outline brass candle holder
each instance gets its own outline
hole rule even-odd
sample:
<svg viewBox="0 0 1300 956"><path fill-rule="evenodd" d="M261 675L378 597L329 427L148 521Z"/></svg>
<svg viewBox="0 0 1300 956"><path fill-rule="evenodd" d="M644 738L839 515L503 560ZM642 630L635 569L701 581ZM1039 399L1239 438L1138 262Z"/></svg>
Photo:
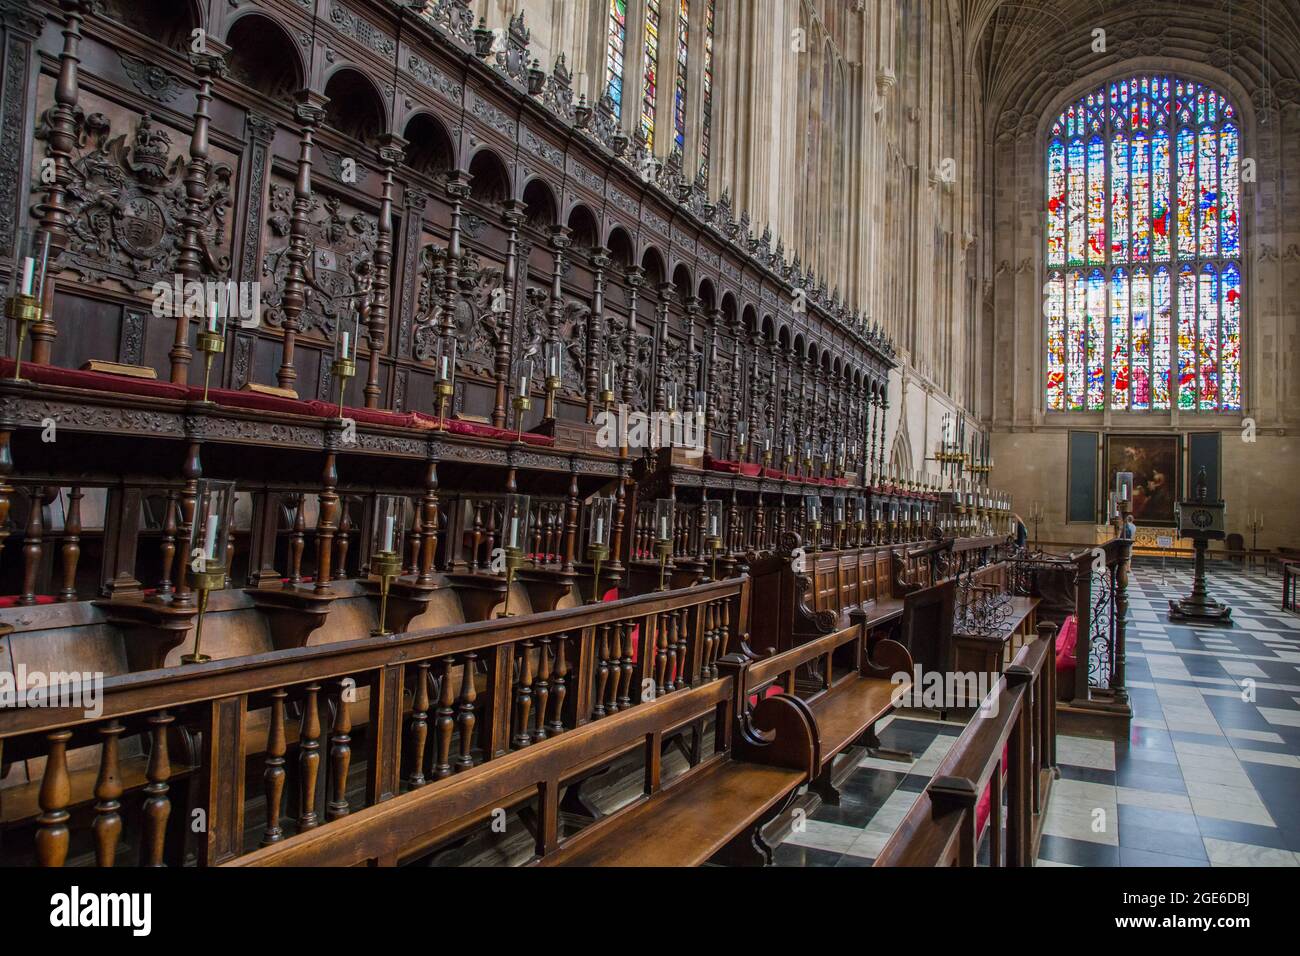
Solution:
<svg viewBox="0 0 1300 956"><path fill-rule="evenodd" d="M446 428L446 409L454 393L454 383L449 380L437 379L434 385L434 389L437 402L439 425L440 430Z"/></svg>
<svg viewBox="0 0 1300 956"><path fill-rule="evenodd" d="M19 294L8 296L5 303L5 317L16 323L18 332L13 381L21 381L21 367L24 342L27 336L28 328L41 320L43 313L42 305L34 296Z"/></svg>
<svg viewBox="0 0 1300 956"><path fill-rule="evenodd" d="M16 238L13 265L8 287L4 311L5 317L17 324L17 342L13 380L20 381L23 347L29 328L42 320L46 273L51 244L50 234L42 229L23 229Z"/></svg>
<svg viewBox="0 0 1300 956"><path fill-rule="evenodd" d="M211 371L216 356L224 352L225 339L223 334L210 328L205 328L196 335L196 349L204 355L205 373L204 377L203 402L208 403Z"/></svg>
<svg viewBox="0 0 1300 956"><path fill-rule="evenodd" d="M196 625L194 651L181 657L181 664L187 665L209 662L211 657L201 652L201 644L204 621L208 605L210 591L223 589L225 585L226 571L224 564L207 564L202 571L190 570L191 587L198 594L198 611Z"/></svg>
<svg viewBox="0 0 1300 956"><path fill-rule="evenodd" d="M338 416L342 419L344 408L344 397L347 381L355 376L357 372L357 365L355 359L347 358L336 358L331 365L331 371L334 378L338 383Z"/></svg>
<svg viewBox="0 0 1300 956"><path fill-rule="evenodd" d="M512 400L512 406L515 412L516 422L517 441L522 439L522 422L524 413L532 408L531 396L527 394L518 394Z"/></svg>
<svg viewBox="0 0 1300 956"><path fill-rule="evenodd" d="M379 551L370 556L370 573L379 581L380 604L377 628L371 631L371 636L389 636L393 633L386 626L386 616L387 602L392 582L400 575L402 566L401 556L394 551Z"/></svg>
<svg viewBox="0 0 1300 956"><path fill-rule="evenodd" d="M192 589L198 594L198 609L193 652L180 657L183 665L204 663L212 659L201 651L202 634L210 592L225 588L227 571L226 555L229 536L229 524L235 486L233 482L205 479L198 482L195 493L187 553L190 557L188 569Z"/></svg>
<svg viewBox="0 0 1300 956"><path fill-rule="evenodd" d="M511 616L510 609L510 599L513 582L517 571L524 563L524 555L521 548L513 547L505 547L506 581L507 586L502 616L507 618Z"/></svg>
<svg viewBox="0 0 1300 956"><path fill-rule="evenodd" d="M663 591L667 590L666 581L666 568L667 560L672 552L672 543L671 539L662 539L656 538L654 545L655 553L659 561L660 567L659 591Z"/></svg>
<svg viewBox="0 0 1300 956"><path fill-rule="evenodd" d="M673 498L656 499L655 505L654 526L655 533L654 550L660 564L660 580L658 590L663 591L667 589L665 581L667 562L673 551L673 539L675 504Z"/></svg>
<svg viewBox="0 0 1300 956"><path fill-rule="evenodd" d="M593 564L593 583L591 603L599 603L601 594L600 585L600 574L602 562L608 558L609 550L607 546L599 544L589 544L588 549L588 558Z"/></svg>

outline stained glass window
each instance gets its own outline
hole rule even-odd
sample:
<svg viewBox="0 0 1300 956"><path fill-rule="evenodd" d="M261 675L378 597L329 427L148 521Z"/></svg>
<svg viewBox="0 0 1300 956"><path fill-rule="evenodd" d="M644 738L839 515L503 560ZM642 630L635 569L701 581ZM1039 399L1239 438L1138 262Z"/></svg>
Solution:
<svg viewBox="0 0 1300 956"><path fill-rule="evenodd" d="M657 93L657 72L659 53L660 0L645 0L644 40L643 47L643 91L641 115L641 125L649 148L653 149L654 145Z"/></svg>
<svg viewBox="0 0 1300 956"><path fill-rule="evenodd" d="M676 72L674 95L674 138L677 148L684 150L685 146L687 108L688 38L690 0L678 0Z"/></svg>
<svg viewBox="0 0 1300 956"><path fill-rule="evenodd" d="M1240 125L1234 106L1223 94L1201 83L1169 76L1134 76L1097 88L1065 108L1052 127L1046 155L1046 400L1049 411L1147 410L1232 411L1241 409L1241 355L1242 293L1240 214Z"/></svg>
<svg viewBox="0 0 1300 956"><path fill-rule="evenodd" d="M700 146L701 168L707 177L710 154L713 86L715 0L706 0L703 37L704 49L704 59L701 77L701 86L702 102L701 107Z"/></svg>
<svg viewBox="0 0 1300 956"><path fill-rule="evenodd" d="M621 111L626 45L626 0L610 0L607 45L606 89L613 103L616 114Z"/></svg>

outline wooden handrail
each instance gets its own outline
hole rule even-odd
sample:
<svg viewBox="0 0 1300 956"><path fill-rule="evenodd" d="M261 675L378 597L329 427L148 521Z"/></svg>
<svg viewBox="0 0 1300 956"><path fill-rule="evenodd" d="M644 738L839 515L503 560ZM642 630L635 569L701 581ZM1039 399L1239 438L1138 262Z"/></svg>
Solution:
<svg viewBox="0 0 1300 956"><path fill-rule="evenodd" d="M1055 624L1039 624L1039 639L1025 646L983 700L979 711L941 762L925 791L920 795L875 861L875 866L975 866L978 849L977 806L985 789L990 790L991 863L1002 866L1002 792L1007 788L1006 865L1031 865L1034 845L1034 820L1042 815L1055 762L1055 714L1054 691Z"/></svg>

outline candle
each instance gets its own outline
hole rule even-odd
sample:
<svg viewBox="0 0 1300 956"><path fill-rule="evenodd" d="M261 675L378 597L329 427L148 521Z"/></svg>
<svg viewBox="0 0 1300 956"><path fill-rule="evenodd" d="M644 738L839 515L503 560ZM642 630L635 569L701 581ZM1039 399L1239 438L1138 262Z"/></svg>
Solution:
<svg viewBox="0 0 1300 956"><path fill-rule="evenodd" d="M601 516L597 516L595 520L595 525L594 538L597 543L603 543L603 519Z"/></svg>
<svg viewBox="0 0 1300 956"><path fill-rule="evenodd" d="M385 517L384 542L383 551L388 552L394 551L394 534L395 518L392 514Z"/></svg>
<svg viewBox="0 0 1300 956"><path fill-rule="evenodd" d="M214 300L209 305L209 318L208 329L210 333L218 333L218 303Z"/></svg>
<svg viewBox="0 0 1300 956"><path fill-rule="evenodd" d="M668 518L666 514L660 517L660 532L659 536L661 540L666 540L669 538L668 527Z"/></svg>
<svg viewBox="0 0 1300 956"><path fill-rule="evenodd" d="M518 533L519 519L517 515L511 518L510 545L512 547L519 547L519 538Z"/></svg>
<svg viewBox="0 0 1300 956"><path fill-rule="evenodd" d="M216 542L218 526L218 516L215 514L208 514L206 523L205 532L204 554L208 561L217 561L216 548Z"/></svg>
<svg viewBox="0 0 1300 956"><path fill-rule="evenodd" d="M719 537L719 517L716 513L710 515L710 536L715 537Z"/></svg>
<svg viewBox="0 0 1300 956"><path fill-rule="evenodd" d="M443 355L441 362L441 379L445 381L450 380L449 367L449 356Z"/></svg>
<svg viewBox="0 0 1300 956"><path fill-rule="evenodd" d="M342 332L341 351L341 358L347 360L350 356L350 334L346 330Z"/></svg>
<svg viewBox="0 0 1300 956"><path fill-rule="evenodd" d="M23 264L23 275L21 291L22 295L30 297L34 295L34 278L35 262L32 257L25 257Z"/></svg>

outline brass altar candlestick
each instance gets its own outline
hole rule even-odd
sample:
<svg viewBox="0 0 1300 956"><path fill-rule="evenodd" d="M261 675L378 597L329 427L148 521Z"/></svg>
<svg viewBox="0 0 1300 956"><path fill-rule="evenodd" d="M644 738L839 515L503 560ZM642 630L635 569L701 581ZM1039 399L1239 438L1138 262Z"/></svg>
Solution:
<svg viewBox="0 0 1300 956"><path fill-rule="evenodd" d="M809 549L810 553L816 553L818 548L821 526L821 500L819 495L809 494L805 496L804 504L806 525L810 532Z"/></svg>
<svg viewBox="0 0 1300 956"><path fill-rule="evenodd" d="M668 559L672 553L672 536L675 502L671 499L657 499L655 507L655 531L654 550L660 564L660 578L658 590L663 591L667 590L666 581L666 567Z"/></svg>
<svg viewBox="0 0 1300 956"><path fill-rule="evenodd" d="M555 397L562 384L562 347L560 343L554 341L547 344L546 349L546 360L547 372L544 382L545 394L543 418L549 420L555 418Z"/></svg>
<svg viewBox="0 0 1300 956"><path fill-rule="evenodd" d="M600 579L601 563L608 558L610 541L614 500L612 496L598 497L592 499L588 506L589 538L587 553L594 566L593 571L592 604L599 602L601 594Z"/></svg>
<svg viewBox="0 0 1300 956"><path fill-rule="evenodd" d="M522 439L522 424L524 412L531 410L531 397L532 363L531 359L526 363L524 372L520 375L518 391L511 402L516 416L517 441Z"/></svg>
<svg viewBox="0 0 1300 956"><path fill-rule="evenodd" d="M523 563L531 516L530 499L527 495L508 494L506 498L504 513L504 555L506 574L506 592L502 617L510 617L510 597L514 579L518 569Z"/></svg>
<svg viewBox="0 0 1300 956"><path fill-rule="evenodd" d="M711 575L711 580L717 581L717 554L723 549L722 528L722 503L720 499L705 500L704 505L705 546L710 551L712 564Z"/></svg>
<svg viewBox="0 0 1300 956"><path fill-rule="evenodd" d="M203 395L203 402L208 402L211 370L216 356L224 352L225 332L225 320L219 320L219 310L218 303L214 301L209 304L209 315L207 325L200 330L196 336L196 347L204 356L205 371Z"/></svg>
<svg viewBox="0 0 1300 956"><path fill-rule="evenodd" d="M24 230L20 235L15 251L15 255L4 312L5 317L17 324L17 335L13 381L20 381L23 345L30 327L41 321L43 314L44 289L50 245L50 234L43 230Z"/></svg>
<svg viewBox="0 0 1300 956"><path fill-rule="evenodd" d="M226 556L229 533L229 518L234 496L234 482L205 479L199 481L196 489L188 552L191 559L188 564L191 586L198 595L198 613L196 623L194 650L180 659L183 666L211 661L211 657L201 652L202 633L210 592L224 589L227 575Z"/></svg>
<svg viewBox="0 0 1300 956"><path fill-rule="evenodd" d="M457 339L447 335L439 340L438 375L433 385L437 403L439 428L446 429L446 409L454 394L454 379L456 368Z"/></svg>
<svg viewBox="0 0 1300 956"><path fill-rule="evenodd" d="M380 605L377 629L371 631L371 636L389 636L392 632L386 628L386 607L392 581L401 574L401 556L394 551L380 551L372 554L370 560L370 572L379 580Z"/></svg>
<svg viewBox="0 0 1300 956"><path fill-rule="evenodd" d="M338 385L338 417L343 418L346 383L357 374L356 351L360 325L360 312L358 311L352 334L340 325L340 336L336 343L335 357L331 366L331 372Z"/></svg>

